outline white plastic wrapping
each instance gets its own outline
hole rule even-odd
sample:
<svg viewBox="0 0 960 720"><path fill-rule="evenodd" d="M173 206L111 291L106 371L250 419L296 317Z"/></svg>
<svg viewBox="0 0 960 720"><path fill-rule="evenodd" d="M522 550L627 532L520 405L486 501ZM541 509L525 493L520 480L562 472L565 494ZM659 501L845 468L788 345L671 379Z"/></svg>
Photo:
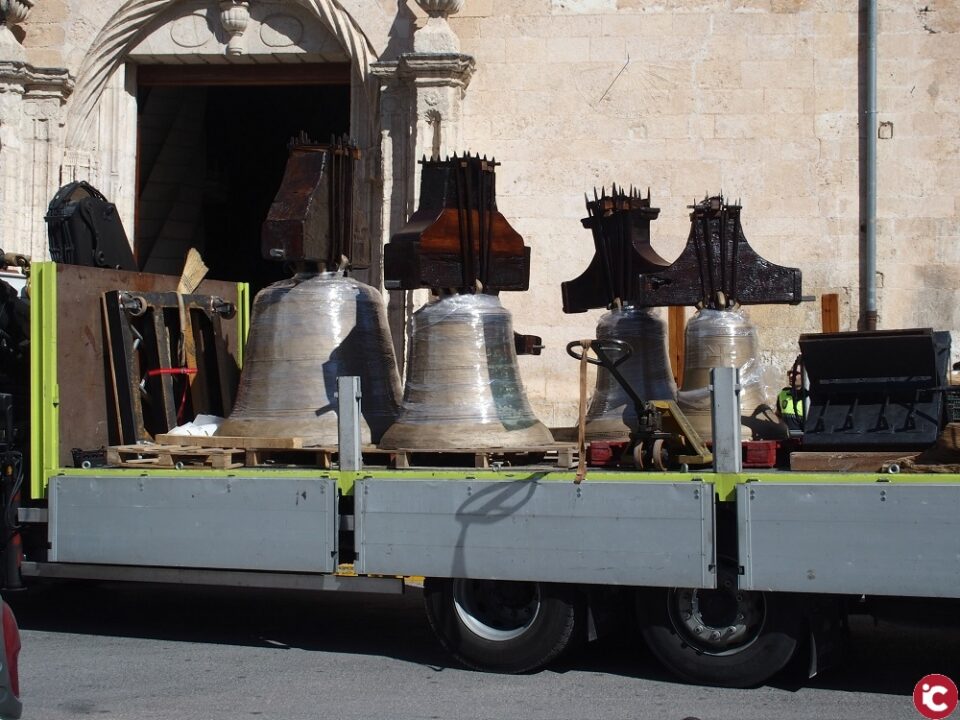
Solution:
<svg viewBox="0 0 960 720"><path fill-rule="evenodd" d="M763 383L763 370L759 362L758 336L756 328L748 318L743 309L718 310L702 309L689 320L686 327L683 382L678 398L682 409L710 410L709 370L713 367L734 367L740 369L741 407L745 414L766 401L766 389Z"/></svg>
<svg viewBox="0 0 960 720"><path fill-rule="evenodd" d="M677 390L669 361L666 325L651 309L628 306L604 313L597 326L596 336L600 340L622 340L630 345L632 353L617 369L642 400L676 400ZM596 386L586 414L586 437L590 440L610 439L615 440L628 439L631 430L637 427L637 417L635 405L617 380L605 368L599 367L597 374Z"/></svg>
<svg viewBox="0 0 960 720"><path fill-rule="evenodd" d="M442 297L422 307L412 317L412 338L401 414L396 424L387 431L380 444L389 448L469 448L538 445L552 442L550 431L537 420L527 400L519 374L510 314L495 296L480 294L459 294Z"/></svg>
<svg viewBox="0 0 960 720"><path fill-rule="evenodd" d="M233 412L216 433L223 436L262 437L311 437L330 444L337 444L337 377L354 375L361 377L362 399L362 435L364 442L376 442L398 415L400 386L392 340L381 295L374 288L336 272L326 273L303 273L264 288L255 298L241 381Z"/></svg>

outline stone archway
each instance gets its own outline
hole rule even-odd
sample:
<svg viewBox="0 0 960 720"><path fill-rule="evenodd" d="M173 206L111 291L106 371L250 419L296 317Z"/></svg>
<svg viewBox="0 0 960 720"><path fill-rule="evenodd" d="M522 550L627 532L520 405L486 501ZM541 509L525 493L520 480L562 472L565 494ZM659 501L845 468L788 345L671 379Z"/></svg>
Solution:
<svg viewBox="0 0 960 720"><path fill-rule="evenodd" d="M76 149L81 146L89 129L97 106L108 84L133 47L142 39L145 31L181 0L130 0L115 13L98 34L79 71L72 99L66 112L66 150ZM361 85L367 82L371 63L376 60L376 52L355 19L333 0L303 0L302 6L314 14L337 39L353 62L357 80ZM220 4L242 8L248 6L248 2L228 2Z"/></svg>
<svg viewBox="0 0 960 720"><path fill-rule="evenodd" d="M368 156L379 150L378 82L370 73L370 65L378 58L375 46L363 31L357 19L335 0L132 0L123 5L102 27L81 65L73 95L65 110L64 152L60 180L88 179L116 203L132 241L137 200L137 73L142 64L175 66L208 65L241 75L252 65L281 69L308 64L348 63L350 67L350 133ZM358 229L379 239L379 214L374 210L382 197L382 186L371 180L376 163L368 160L359 168ZM379 282L378 270L367 280Z"/></svg>

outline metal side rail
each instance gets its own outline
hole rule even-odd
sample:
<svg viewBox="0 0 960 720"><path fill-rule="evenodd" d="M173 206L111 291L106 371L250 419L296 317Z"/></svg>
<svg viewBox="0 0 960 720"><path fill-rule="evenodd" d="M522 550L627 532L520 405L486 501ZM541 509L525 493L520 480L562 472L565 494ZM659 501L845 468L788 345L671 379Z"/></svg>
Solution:
<svg viewBox="0 0 960 720"><path fill-rule="evenodd" d="M233 570L219 570L188 568L167 568L85 564L24 562L20 568L24 577L55 579L83 579L87 580L144 582L174 584L317 591L339 591L390 594L401 594L404 590L403 578L389 577L363 577L343 575L300 573L279 573Z"/></svg>
<svg viewBox="0 0 960 720"><path fill-rule="evenodd" d="M833 475L831 483L777 482L752 482L736 486L742 589L798 592L960 598L960 482L937 482L929 475L924 482L843 482L842 475Z"/></svg>

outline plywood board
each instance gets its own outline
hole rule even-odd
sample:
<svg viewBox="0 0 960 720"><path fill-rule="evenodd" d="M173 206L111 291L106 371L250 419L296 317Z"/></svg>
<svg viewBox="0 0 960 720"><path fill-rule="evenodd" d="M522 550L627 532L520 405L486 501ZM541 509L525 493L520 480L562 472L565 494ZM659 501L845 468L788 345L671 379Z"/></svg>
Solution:
<svg viewBox="0 0 960 720"><path fill-rule="evenodd" d="M109 388L112 384L104 351L106 344L101 304L102 293L112 290L125 289L143 292L175 291L179 277L67 265L57 265L57 346L60 425L59 461L63 467L72 466L71 448L94 449L119 443L115 430L113 399ZM217 295L231 302L237 303L237 284L230 282L205 280L196 291L201 294ZM224 339L231 357L235 359L239 342L236 316L222 323Z"/></svg>

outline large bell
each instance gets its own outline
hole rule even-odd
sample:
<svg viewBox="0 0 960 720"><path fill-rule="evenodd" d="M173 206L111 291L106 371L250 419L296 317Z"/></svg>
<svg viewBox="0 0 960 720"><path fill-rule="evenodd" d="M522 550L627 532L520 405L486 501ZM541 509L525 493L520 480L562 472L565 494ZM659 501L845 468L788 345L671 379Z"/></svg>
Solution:
<svg viewBox="0 0 960 720"><path fill-rule="evenodd" d="M270 285L258 294L253 305L250 335L234 411L216 433L223 436L284 438L293 437L310 438L314 443L335 445L338 441L337 410L337 377L358 375L361 379L362 441L375 443L396 418L399 408L400 386L393 347L381 295L374 288L336 272L324 273L299 273L291 279Z"/></svg>
<svg viewBox="0 0 960 720"><path fill-rule="evenodd" d="M554 442L551 433L533 414L523 389L519 374L510 314L495 296L480 294L461 294L443 297L421 308L412 317L412 339L402 411L397 421L383 436L379 447L391 449L458 449L535 447Z"/></svg>
<svg viewBox="0 0 960 720"><path fill-rule="evenodd" d="M628 306L605 313L598 323L596 335L599 340L620 340L629 344L632 354L616 368L641 398L647 400L675 400L677 392L668 357L666 326L650 309ZM638 420L635 405L618 381L605 368L599 367L597 374L596 386L586 413L585 434L587 440L627 440L632 430L637 430Z"/></svg>
<svg viewBox="0 0 960 720"><path fill-rule="evenodd" d="M686 323L684 369L681 389L678 394L678 405L704 440L712 439L710 381L710 369L714 367L734 367L740 369L740 405L744 439L785 437L785 429L771 410L763 380L763 368L759 361L758 336L756 328L741 308L723 310L701 309Z"/></svg>

